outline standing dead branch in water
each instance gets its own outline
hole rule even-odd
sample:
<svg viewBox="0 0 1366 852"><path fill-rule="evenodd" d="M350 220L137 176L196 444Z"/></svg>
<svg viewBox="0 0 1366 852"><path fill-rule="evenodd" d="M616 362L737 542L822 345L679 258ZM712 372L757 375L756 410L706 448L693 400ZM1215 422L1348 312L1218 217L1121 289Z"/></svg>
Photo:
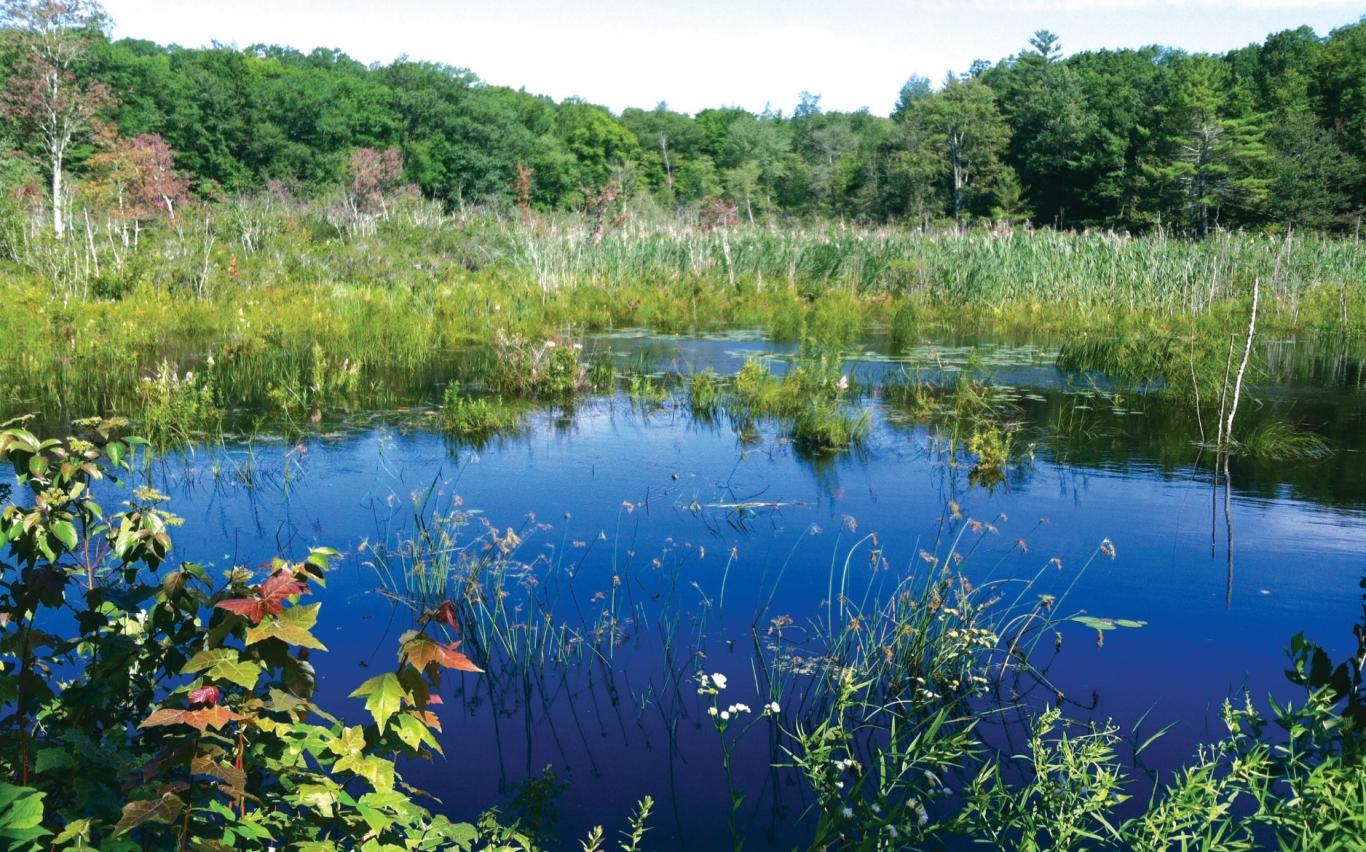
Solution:
<svg viewBox="0 0 1366 852"><path fill-rule="evenodd" d="M1258 312L1260 292L1260 279L1254 279L1253 296L1250 317L1242 360L1236 378L1226 423L1223 429L1224 444L1231 443L1233 425L1238 406L1241 390L1252 349Z"/></svg>

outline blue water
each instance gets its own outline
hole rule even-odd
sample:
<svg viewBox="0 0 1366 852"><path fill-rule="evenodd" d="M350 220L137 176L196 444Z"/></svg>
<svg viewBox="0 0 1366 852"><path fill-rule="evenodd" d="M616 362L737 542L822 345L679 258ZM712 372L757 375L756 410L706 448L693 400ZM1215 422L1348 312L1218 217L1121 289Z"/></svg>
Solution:
<svg viewBox="0 0 1366 852"><path fill-rule="evenodd" d="M560 615L590 622L619 595L622 637L606 656L571 666L447 678L442 710L444 759L407 766L408 781L441 797L441 809L462 819L507 802L516 785L550 765L567 786L559 799L559 837L567 843L598 823L619 831L642 795L656 799L651 848L719 848L730 844L718 738L690 679L697 666L730 677L724 700L760 704L752 662L753 636L779 614L801 623L823 614L831 576L857 541L872 532L890 567L870 565L867 542L850 561L851 588L865 588L923 568L919 551L933 549L950 500L968 517L994 523L963 567L968 576L1028 577L1058 557L1032 592L1058 594L1075 581L1064 610L1146 621L1144 628L1110 630L1099 648L1094 631L1071 624L1049 672L1074 718L1114 718L1126 731L1145 714L1144 735L1174 725L1144 756L1148 768L1172 769L1221 732L1217 709L1226 696L1295 696L1282 674L1287 640L1303 630L1338 659L1350 648L1366 551L1366 487L1359 445L1364 397L1355 388L1337 388L1282 406L1318 423L1336 417L1338 454L1316 462L1234 464L1227 506L1193 445L1149 452L1142 436L1162 430L1161 411L1109 401L1100 435L1072 442L1042 440L994 489L969 484L970 464L954 460L926 427L906 424L874 399L874 431L865 450L826 457L802 457L774 426L747 445L726 425L701 425L676 403L646 410L622 397L596 398L569 415L537 414L526 434L479 448L455 446L416 417L386 419L304 439L207 448L159 463L152 475L187 522L175 537L178 556L227 568L328 545L345 554L328 583L317 634L331 652L314 657L324 706L360 722L365 711L347 692L395 659L397 635L411 624L411 614L379 593L373 546L411 533L415 499L440 514L458 508L526 539L516 553L535 582L516 591ZM734 761L749 849L799 845L808 801L758 726L737 743ZM1014 386L1026 421L1066 386L1045 350L1002 354L995 380ZM768 343L729 339L672 345L678 362L733 373L746 351L774 351ZM703 662L665 665L664 646L682 649L700 635ZM1107 538L1116 556L1096 553Z"/></svg>

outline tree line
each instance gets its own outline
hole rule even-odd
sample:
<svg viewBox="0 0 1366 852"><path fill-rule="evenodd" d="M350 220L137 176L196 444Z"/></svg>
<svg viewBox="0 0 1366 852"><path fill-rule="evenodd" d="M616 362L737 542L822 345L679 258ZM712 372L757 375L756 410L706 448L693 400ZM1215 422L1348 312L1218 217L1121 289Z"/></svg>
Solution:
<svg viewBox="0 0 1366 852"><path fill-rule="evenodd" d="M108 37L108 19L94 0L4 0L0 5L0 152L0 185L9 203L44 200L60 232L66 172L80 176L85 193L172 216L179 200L279 187L314 194L355 179L356 162L387 162L424 195L450 206L492 202L541 209L594 209L604 201L699 209L723 199L742 218L813 217L923 225L1003 220L1064 228L1168 229L1199 235L1216 228L1357 230L1366 201L1366 19L1321 37L1305 26L1219 56L1154 47L1063 54L1058 36L1040 30L1018 54L950 75L938 86L916 76L906 82L891 116L822 110L819 95L804 94L792 113L720 107L689 115L660 106L617 113L576 98L561 101L483 82L465 68L405 60L367 66L335 50L300 51L276 46L186 48Z"/></svg>

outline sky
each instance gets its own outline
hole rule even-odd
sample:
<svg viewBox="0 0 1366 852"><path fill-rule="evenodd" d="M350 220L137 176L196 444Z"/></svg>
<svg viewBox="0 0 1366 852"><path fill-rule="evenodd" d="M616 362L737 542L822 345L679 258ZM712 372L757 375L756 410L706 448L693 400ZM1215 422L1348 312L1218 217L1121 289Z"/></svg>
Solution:
<svg viewBox="0 0 1366 852"><path fill-rule="evenodd" d="M963 0L690 0L323 0L103 0L114 22L114 35L196 47L216 42L243 47L259 43L287 45L307 52L317 47L336 48L365 63L387 63L401 56L468 68L485 81L562 99L574 96L620 111L628 107L652 108L661 101L684 112L734 104L756 112L769 107L789 114L805 91L820 95L822 109L889 113L905 80L914 73L939 83L949 71L966 71L974 59L996 60L1020 51L1037 28L1058 33L1064 52L1161 44L1191 51L1222 51L1263 40L1266 34L1307 24L1321 35L1363 17L1362 0Z"/></svg>

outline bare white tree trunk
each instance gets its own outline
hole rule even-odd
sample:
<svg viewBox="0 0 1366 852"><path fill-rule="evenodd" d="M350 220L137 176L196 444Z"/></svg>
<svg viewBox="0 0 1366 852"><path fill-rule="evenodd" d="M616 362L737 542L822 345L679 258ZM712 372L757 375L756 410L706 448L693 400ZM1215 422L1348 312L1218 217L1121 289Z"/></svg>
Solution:
<svg viewBox="0 0 1366 852"><path fill-rule="evenodd" d="M62 171L63 167L61 154L55 154L52 159L52 175L51 180L53 227L55 236L60 240L64 235L65 229L64 216Z"/></svg>
<svg viewBox="0 0 1366 852"><path fill-rule="evenodd" d="M1242 361L1236 376L1234 388L1224 432L1226 441L1231 442L1233 426L1245 373L1250 359L1257 318L1260 292L1259 279L1254 279L1254 283L1251 313Z"/></svg>

